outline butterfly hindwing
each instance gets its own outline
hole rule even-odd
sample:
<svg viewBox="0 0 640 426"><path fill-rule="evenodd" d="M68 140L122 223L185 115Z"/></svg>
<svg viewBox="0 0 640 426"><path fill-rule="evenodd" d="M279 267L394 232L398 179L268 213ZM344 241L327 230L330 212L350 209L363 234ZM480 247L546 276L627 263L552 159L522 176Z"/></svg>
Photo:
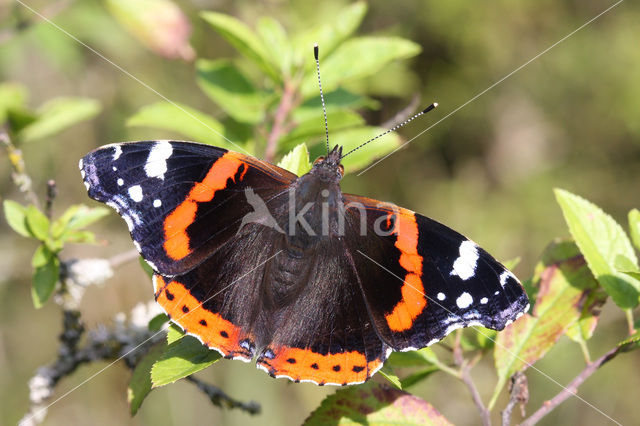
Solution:
<svg viewBox="0 0 640 426"><path fill-rule="evenodd" d="M274 316L274 327L267 346L262 350L257 360L257 366L275 377L286 377L295 381L309 381L318 384L329 384L340 385L361 383L367 380L382 366L390 351L389 347L381 341L370 318L361 292L358 286L356 275L342 241L336 238L326 238L319 241L309 259L297 259L284 251L274 261L281 270L294 270L299 278L293 283L301 285L293 298L276 303L278 314ZM277 292L287 292L284 287Z"/></svg>
<svg viewBox="0 0 640 426"><path fill-rule="evenodd" d="M352 206L347 212L347 222L352 221L352 227L344 241L353 255L365 299L379 334L383 340L395 350L411 350L427 346L441 340L454 329L474 325L500 330L527 310L529 302L521 285L515 276L486 252L464 236L433 220L402 208L362 197L345 195L345 203ZM359 212L354 206L362 206L366 212L367 228L364 236L359 227Z"/></svg>
<svg viewBox="0 0 640 426"><path fill-rule="evenodd" d="M126 221L134 243L143 256L158 273L173 275L185 272L201 262L238 231L244 215L252 211L252 206L246 202L244 191L249 188L266 201L285 189L296 176L287 171L245 155L206 145L173 141L147 141L109 145L91 152L80 161L80 168L90 196L113 207Z"/></svg>

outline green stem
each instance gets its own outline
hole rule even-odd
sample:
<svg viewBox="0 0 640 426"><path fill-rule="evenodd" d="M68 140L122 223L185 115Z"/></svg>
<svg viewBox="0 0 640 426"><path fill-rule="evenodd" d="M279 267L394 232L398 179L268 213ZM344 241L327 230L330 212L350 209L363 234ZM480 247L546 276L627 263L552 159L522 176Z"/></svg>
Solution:
<svg viewBox="0 0 640 426"><path fill-rule="evenodd" d="M633 311L630 307L629 309L625 309L625 316L627 320L628 330L628 334L632 336L635 332L634 321Z"/></svg>

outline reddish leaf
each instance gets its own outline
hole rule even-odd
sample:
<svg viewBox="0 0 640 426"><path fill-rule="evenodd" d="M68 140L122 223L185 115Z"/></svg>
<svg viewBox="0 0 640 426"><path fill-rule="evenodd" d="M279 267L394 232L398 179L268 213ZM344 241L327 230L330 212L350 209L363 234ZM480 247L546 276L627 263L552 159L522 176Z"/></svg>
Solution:
<svg viewBox="0 0 640 426"><path fill-rule="evenodd" d="M335 425L346 424L383 424L406 425L450 425L451 423L431 405L425 401L406 392L384 385L370 382L364 385L351 387L339 390L334 394L326 398L318 408L305 421L306 426L331 424Z"/></svg>

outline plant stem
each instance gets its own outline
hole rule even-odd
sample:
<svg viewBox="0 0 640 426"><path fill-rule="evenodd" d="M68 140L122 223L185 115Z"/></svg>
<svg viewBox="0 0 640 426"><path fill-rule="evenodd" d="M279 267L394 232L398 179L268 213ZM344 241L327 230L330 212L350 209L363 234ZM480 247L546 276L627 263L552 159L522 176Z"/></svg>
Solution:
<svg viewBox="0 0 640 426"><path fill-rule="evenodd" d="M24 195L28 202L29 202L39 208L39 200L32 187L32 181L29 175L27 174L25 165L21 150L14 145L7 131L3 127L0 131L0 143L5 146L12 169L12 173L11 174L13 182Z"/></svg>
<svg viewBox="0 0 640 426"><path fill-rule="evenodd" d="M529 426L533 425L571 396L575 396L578 387L599 368L608 361L618 354L620 347L617 346L610 350L595 361L587 365L583 371L579 375L574 378L572 382L554 397L551 400L545 401L539 409L521 423L521 426Z"/></svg>
<svg viewBox="0 0 640 426"><path fill-rule="evenodd" d="M469 390L473 400L480 414L483 426L491 426L491 421L490 412L485 406L478 390L474 383L470 373L470 367L464 358L460 342L462 330L458 330L453 353L455 362L460 368L460 378L465 384Z"/></svg>
<svg viewBox="0 0 640 426"><path fill-rule="evenodd" d="M296 94L296 87L289 82L285 82L284 86L284 90L274 118L274 122L267 139L267 144L264 157L264 161L272 162L275 157L277 150L277 145L280 138L284 132L285 125L285 121L294 105L294 98Z"/></svg>
<svg viewBox="0 0 640 426"><path fill-rule="evenodd" d="M625 316L627 321L628 329L628 333L631 337L635 332L634 320L633 311L630 307L629 309L625 309Z"/></svg>
<svg viewBox="0 0 640 426"><path fill-rule="evenodd" d="M587 343L585 340L581 339L578 343L583 353L583 355L587 364L591 364L591 358Z"/></svg>

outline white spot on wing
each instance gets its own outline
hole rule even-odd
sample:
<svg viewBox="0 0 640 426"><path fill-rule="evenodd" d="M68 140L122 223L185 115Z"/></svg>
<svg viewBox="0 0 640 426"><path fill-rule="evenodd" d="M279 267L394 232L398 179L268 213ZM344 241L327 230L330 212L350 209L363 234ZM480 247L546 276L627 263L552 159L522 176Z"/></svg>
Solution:
<svg viewBox="0 0 640 426"><path fill-rule="evenodd" d="M474 276L478 258L479 258L477 247L472 241L466 240L461 243L459 250L460 256L454 261L453 268L450 274L459 276L462 280L466 280Z"/></svg>
<svg viewBox="0 0 640 426"><path fill-rule="evenodd" d="M510 272L510 271L507 270L503 271L499 278L501 286L504 287L506 284L508 279L511 278L515 279L514 275Z"/></svg>
<svg viewBox="0 0 640 426"><path fill-rule="evenodd" d="M115 166L113 166L112 169L114 172L117 171L117 167Z"/></svg>
<svg viewBox="0 0 640 426"><path fill-rule="evenodd" d="M170 142L166 141L159 141L154 144L150 151L144 168L145 172L148 177L157 177L164 180L164 175L167 170L167 164L166 160L172 155L173 149Z"/></svg>
<svg viewBox="0 0 640 426"><path fill-rule="evenodd" d="M437 294L437 298L440 302L441 301L445 300L446 297L444 293L440 292Z"/></svg>
<svg viewBox="0 0 640 426"><path fill-rule="evenodd" d="M83 160L82 157L79 161L78 165L79 169L79 170L83 170Z"/></svg>
<svg viewBox="0 0 640 426"><path fill-rule="evenodd" d="M480 301L481 304L485 304L488 303L488 299L487 297L483 297Z"/></svg>
<svg viewBox="0 0 640 426"><path fill-rule="evenodd" d="M83 181L84 184L87 190L91 189L90 188L90 185L87 181Z"/></svg>
<svg viewBox="0 0 640 426"><path fill-rule="evenodd" d="M124 183L123 179L122 178L118 178L117 182L118 186L122 186Z"/></svg>
<svg viewBox="0 0 640 426"><path fill-rule="evenodd" d="M462 309L466 308L472 304L473 303L473 299L471 295L469 294L470 293L464 292L456 299L456 303L459 308Z"/></svg>
<svg viewBox="0 0 640 426"><path fill-rule="evenodd" d="M128 190L129 195L133 201L138 202L142 201L143 197L143 195L142 188L138 185L137 185L130 187Z"/></svg>
<svg viewBox="0 0 640 426"><path fill-rule="evenodd" d="M116 160L120 157L122 153L122 149L120 145L115 145L114 148L113 160L115 161Z"/></svg>
<svg viewBox="0 0 640 426"><path fill-rule="evenodd" d="M156 208L160 207L162 204L161 200L159 199L155 199L153 202L153 206Z"/></svg>

